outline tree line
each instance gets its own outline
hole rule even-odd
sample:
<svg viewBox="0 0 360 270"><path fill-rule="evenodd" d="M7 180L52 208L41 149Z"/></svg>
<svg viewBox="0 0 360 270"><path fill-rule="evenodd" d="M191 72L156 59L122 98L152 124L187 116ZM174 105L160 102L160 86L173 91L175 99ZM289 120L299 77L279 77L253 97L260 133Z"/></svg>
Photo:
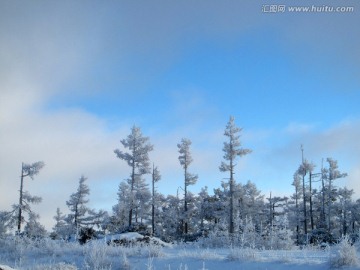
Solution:
<svg viewBox="0 0 360 270"><path fill-rule="evenodd" d="M126 163L129 168L129 177L119 184L116 204L112 208L112 212L88 208L90 189L86 183L86 176L80 176L77 192L72 193L66 203L70 213L65 216L58 207L55 217L55 224L50 235L54 239L68 239L72 237L79 238L82 233L91 231L105 234L129 231L137 231L154 235L167 241L182 240L191 241L201 237L215 239L226 239L233 244L246 244L252 247L283 247L289 243L304 244L322 242L332 243L342 235L358 236L360 216L360 200L353 201L354 192L344 187L337 187L336 180L348 176L339 170L337 161L328 157L320 169L304 158L294 174L292 184L295 190L291 196L278 197L271 194L267 197L261 193L253 182L240 183L235 180L234 173L238 158L251 153L250 149L243 148L240 141L241 128L236 126L234 118L230 117L224 133L226 139L223 148L223 159L218 169L227 176L211 194L205 186L197 195L191 192L189 187L197 182L199 176L192 172L191 140L185 137L177 144L179 164L183 170L183 185L181 194L165 196L157 191L156 185L161 179L160 169L150 161L149 154L154 148L149 138L143 135L139 127L133 126L129 135L120 141L122 148L114 150L115 156ZM45 228L39 223L39 215L31 211L31 204L41 202L41 198L24 191L24 179L28 177L33 179L45 165L42 161L31 164L22 164L19 203L13 205L12 211L0 211L0 235L5 235L16 228L16 233L34 238L47 236ZM150 184L146 180L146 175L150 176Z"/></svg>

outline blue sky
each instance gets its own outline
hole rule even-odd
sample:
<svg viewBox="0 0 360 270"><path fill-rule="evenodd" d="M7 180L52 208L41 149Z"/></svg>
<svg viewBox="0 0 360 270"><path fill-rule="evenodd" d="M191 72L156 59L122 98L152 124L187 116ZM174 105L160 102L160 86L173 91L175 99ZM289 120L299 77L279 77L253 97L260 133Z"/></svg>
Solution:
<svg viewBox="0 0 360 270"><path fill-rule="evenodd" d="M282 1L286 5L342 5L355 7L352 13L261 13L261 7L271 1L156 1L64 1L60 2L38 1L9 1L0 3L0 142L2 149L0 156L0 210L6 210L16 201L21 162L45 161L46 166L36 179L26 183L26 188L35 194L43 197L44 202L36 208L49 229L57 206L67 213L65 202L76 189L79 176L87 175L91 193L90 201L93 208L109 210L115 204L118 184L130 174L126 164L115 157L113 150L120 147L119 141L129 133L132 125L139 125L155 146L150 158L159 166L163 178L158 187L164 194L175 194L177 187L182 185L182 172L178 160L177 145L183 137L191 139L194 159L191 170L199 175L198 184L190 189L195 192L207 185L211 192L226 176L218 170L222 157L223 132L230 115L235 117L237 125L243 128L241 139L244 147L253 149L253 153L239 160L236 176L239 182L253 181L264 194L290 195L292 176L301 161L300 144L304 145L305 157L320 167L322 158L333 157L339 161L340 169L350 175L338 185L347 185L359 194L360 164L360 144L358 140L360 133L360 54L359 3L355 1Z"/></svg>

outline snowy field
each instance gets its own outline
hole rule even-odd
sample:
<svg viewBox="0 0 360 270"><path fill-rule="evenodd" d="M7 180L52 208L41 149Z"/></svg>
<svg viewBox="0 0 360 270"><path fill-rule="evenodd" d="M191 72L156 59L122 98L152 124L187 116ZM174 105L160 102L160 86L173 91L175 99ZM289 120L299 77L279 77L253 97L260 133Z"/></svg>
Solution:
<svg viewBox="0 0 360 270"><path fill-rule="evenodd" d="M201 243L160 245L156 244L137 244L129 247L117 246L111 246L106 243L109 239L96 240L83 245L76 243L49 240L33 241L17 238L0 239L0 269L17 269L54 270L67 269L71 270L80 269L103 270L111 269L115 270L124 269L134 270L139 269L189 270L218 269L230 270L241 269L257 270L268 269L293 270L302 269L312 270L319 269L328 269L339 267L330 262L337 261L341 250L349 254L349 250L343 249L339 246L334 246L323 249L312 247L290 250L258 250L234 248L206 248ZM358 265L344 267L344 269L360 269ZM359 247L355 255L359 257Z"/></svg>

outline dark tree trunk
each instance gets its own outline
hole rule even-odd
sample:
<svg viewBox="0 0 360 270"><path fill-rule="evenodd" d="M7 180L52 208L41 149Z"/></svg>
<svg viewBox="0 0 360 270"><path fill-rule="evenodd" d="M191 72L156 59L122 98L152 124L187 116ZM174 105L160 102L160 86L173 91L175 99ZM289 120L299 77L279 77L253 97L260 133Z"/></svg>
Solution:
<svg viewBox="0 0 360 270"><path fill-rule="evenodd" d="M22 232L21 231L22 215L23 196L23 184L24 174L24 170L23 166L24 164L22 163L21 175L20 192L19 201L19 205L18 222L18 233Z"/></svg>

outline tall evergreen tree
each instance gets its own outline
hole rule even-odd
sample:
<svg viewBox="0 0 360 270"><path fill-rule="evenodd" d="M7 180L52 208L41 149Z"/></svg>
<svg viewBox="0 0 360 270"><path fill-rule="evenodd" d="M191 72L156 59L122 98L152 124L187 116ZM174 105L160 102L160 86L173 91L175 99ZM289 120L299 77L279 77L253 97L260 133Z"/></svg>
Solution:
<svg viewBox="0 0 360 270"><path fill-rule="evenodd" d="M221 172L229 172L230 174L229 180L230 192L230 204L229 227L229 233L232 234L234 233L234 174L234 170L236 165L236 158L251 153L250 149L241 148L240 137L239 133L243 130L240 128L236 127L234 117L230 117L230 119L226 127L224 134L228 138L228 142L224 142L224 146L223 148L224 154L223 158L226 160L221 163L220 168L219 168Z"/></svg>
<svg viewBox="0 0 360 270"><path fill-rule="evenodd" d="M149 158L149 152L153 150L153 146L149 142L149 138L143 136L140 127L133 126L130 133L127 138L120 141L124 148L129 149L129 152L124 152L118 149L114 150L114 154L115 153L119 159L126 161L131 168L131 172L129 182L131 195L130 199L131 199L129 206L128 223L129 227L132 225L133 213L135 206L134 198L137 182L141 180L142 175L147 174L151 172Z"/></svg>
<svg viewBox="0 0 360 270"><path fill-rule="evenodd" d="M155 201L156 197L155 182L156 184L159 180L160 182L161 176L158 167L155 167L153 164L152 177L152 234L155 234Z"/></svg>
<svg viewBox="0 0 360 270"><path fill-rule="evenodd" d="M126 182L122 181L119 185L118 191L117 196L118 194L118 202L117 204L113 206L113 215L115 215L111 218L111 222L110 229L112 232L116 232L124 230L127 225L128 212L130 203L133 199L130 199L131 195L130 191L130 187Z"/></svg>
<svg viewBox="0 0 360 270"><path fill-rule="evenodd" d="M36 239L44 238L45 237L47 233L45 227L38 221L40 217L39 215L33 212L30 212L29 215L29 219L24 228L24 232L29 238Z"/></svg>
<svg viewBox="0 0 360 270"><path fill-rule="evenodd" d="M332 207L333 201L337 200L336 199L337 193L336 195L337 190L334 188L333 181L337 179L342 178L347 176L347 173L341 173L338 169L338 162L335 160L331 158L327 158L327 160L329 167L323 171L324 177L326 180L328 184L327 189L327 208L328 206L327 213L327 228L329 232L330 233L331 233L332 227L331 221L332 215Z"/></svg>
<svg viewBox="0 0 360 270"><path fill-rule="evenodd" d="M185 216L187 216L188 208L188 187L189 185L193 185L197 182L198 176L195 174L190 173L188 169L189 166L192 162L193 161L190 150L191 141L188 139L182 138L181 143L177 145L179 150L180 155L179 158L180 163L184 170L184 212ZM184 225L184 233L187 234L188 232L188 223L187 218L185 218Z"/></svg>
<svg viewBox="0 0 360 270"><path fill-rule="evenodd" d="M29 212L27 213L31 214L30 203L40 203L42 199L39 197L35 196L31 196L28 192L24 192L23 188L24 186L24 178L29 177L34 180L34 176L37 175L44 166L44 162L40 161L32 164L28 164L22 163L21 178L20 185L20 189L19 204L14 206L15 210L16 208L18 212L17 229L18 233L22 232L21 231L21 224L23 223L24 219L22 213L24 211Z"/></svg>
<svg viewBox="0 0 360 270"><path fill-rule="evenodd" d="M68 222L72 227L72 233L76 233L78 235L80 227L85 224L88 219L86 217L90 210L87 206L88 201L87 197L90 193L90 189L84 182L88 179L82 175L79 180L79 185L76 193L71 194L70 199L66 203L72 213L68 215Z"/></svg>
<svg viewBox="0 0 360 270"><path fill-rule="evenodd" d="M345 187L346 188L340 188L338 192L339 198L339 203L337 208L338 208L336 212L339 213L338 218L340 226L341 235L345 235L350 231L349 229L351 225L351 212L354 208L353 207L354 205L351 199L354 193L352 189L350 190Z"/></svg>
<svg viewBox="0 0 360 270"><path fill-rule="evenodd" d="M292 211L289 212L290 216L290 218L295 225L296 227L296 243L299 244L300 238L300 209L301 191L302 193L301 186L301 176L297 173L299 172L295 172L293 178L292 186L293 185L295 189L295 191L291 197L293 201L294 205Z"/></svg>
<svg viewBox="0 0 360 270"><path fill-rule="evenodd" d="M70 233L69 232L69 227L65 220L66 220L66 216L61 212L59 206L56 211L56 215L54 217L55 222L56 222L53 228L53 233L52 231L51 237L54 239L63 239L65 240Z"/></svg>
<svg viewBox="0 0 360 270"><path fill-rule="evenodd" d="M303 216L304 230L304 234L307 235L308 233L308 217L307 204L308 198L307 200L307 195L309 196L308 192L307 191L307 187L305 179L305 177L308 173L310 176L314 168L314 165L303 158L302 161L301 165L299 166L298 173L302 178L302 185L303 205L303 212L304 218Z"/></svg>

